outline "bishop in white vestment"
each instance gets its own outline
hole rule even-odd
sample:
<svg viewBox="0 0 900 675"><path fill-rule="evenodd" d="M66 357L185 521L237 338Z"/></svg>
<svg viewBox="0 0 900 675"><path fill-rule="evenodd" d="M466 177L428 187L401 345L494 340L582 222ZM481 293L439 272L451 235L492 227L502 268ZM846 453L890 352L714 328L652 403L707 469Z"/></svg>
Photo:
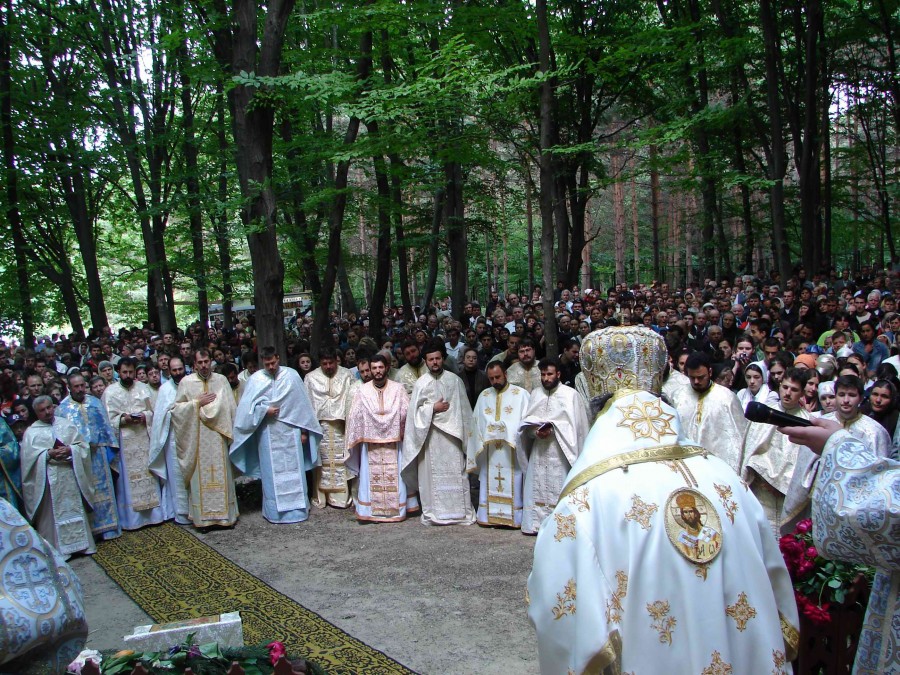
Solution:
<svg viewBox="0 0 900 675"><path fill-rule="evenodd" d="M298 523L308 519L310 502L306 486L306 472L316 465L322 430L317 420L302 381L294 369L280 367L280 358L273 348L261 350L260 357L264 366L247 380L235 416L234 436L230 450L232 463L244 475L262 478L263 516L271 523Z"/></svg>
<svg viewBox="0 0 900 675"><path fill-rule="evenodd" d="M91 554L96 551L86 508L90 508L94 498L90 448L88 443L69 420L55 415L55 407L50 396L38 396L33 403L33 409L38 419L26 430L21 446L22 492L26 515L40 534L68 559L73 553L80 552Z"/></svg>
<svg viewBox="0 0 900 675"><path fill-rule="evenodd" d="M390 362L384 354L377 354L369 361L372 379L358 387L348 416L346 433L348 470L358 479L354 501L358 520L372 522L400 522L419 510L418 496L414 490L410 491L401 477L401 460L409 402L404 386L387 378Z"/></svg>
<svg viewBox="0 0 900 675"><path fill-rule="evenodd" d="M473 428L472 412L461 378L443 369L443 343L426 347L425 361L429 371L420 377L413 388L404 437L401 472L410 492L415 492L417 484L422 508L422 522L433 525L473 524L475 517L466 470L466 454Z"/></svg>
<svg viewBox="0 0 900 675"><path fill-rule="evenodd" d="M675 410L658 397L667 356L663 338L644 327L604 328L585 337L580 358L593 396L608 397L595 422L563 490L559 503L538 533L526 595L528 617L536 629L541 672L545 674L588 673L722 673L788 673L799 642L797 611L789 574L758 502L728 465L685 437Z"/></svg>
<svg viewBox="0 0 900 675"><path fill-rule="evenodd" d="M531 393L528 406L520 424L517 445L517 461L524 473L522 533L535 534L544 520L554 509L568 473L578 454L589 429L589 424L581 398L573 388L560 383L560 374L557 361L545 359L540 362L542 386Z"/></svg>
<svg viewBox="0 0 900 675"><path fill-rule="evenodd" d="M478 472L480 484L478 508L476 514L478 525L521 528L523 508L523 473L516 456L516 443L519 433L519 426L528 406L529 395L526 390L507 381L501 362L488 363L487 374L492 386L481 393L476 401L474 413L477 432L469 446L468 469L470 473Z"/></svg>

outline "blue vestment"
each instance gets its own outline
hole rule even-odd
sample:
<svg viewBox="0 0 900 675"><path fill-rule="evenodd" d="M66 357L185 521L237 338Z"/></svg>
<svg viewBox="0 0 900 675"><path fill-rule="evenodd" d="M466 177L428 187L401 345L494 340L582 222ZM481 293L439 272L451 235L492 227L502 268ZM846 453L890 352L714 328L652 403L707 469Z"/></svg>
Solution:
<svg viewBox="0 0 900 675"><path fill-rule="evenodd" d="M0 419L0 497L6 500L16 508L21 510L21 473L19 457L19 446L17 440L10 428L4 420Z"/></svg>

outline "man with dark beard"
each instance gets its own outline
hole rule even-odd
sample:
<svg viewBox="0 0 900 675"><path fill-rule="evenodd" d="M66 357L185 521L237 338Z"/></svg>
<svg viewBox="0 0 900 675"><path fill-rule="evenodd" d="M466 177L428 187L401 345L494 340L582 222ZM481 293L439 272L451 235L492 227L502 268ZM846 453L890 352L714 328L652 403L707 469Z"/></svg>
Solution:
<svg viewBox="0 0 900 675"><path fill-rule="evenodd" d="M468 449L467 471L479 475L479 498L476 519L479 525L489 526L520 527L522 520L522 496L523 474L516 460L516 441L521 420L528 406L529 395L526 390L507 381L504 365L499 361L488 364L487 374L491 387L482 392L475 401L474 412L477 432Z"/></svg>
<svg viewBox="0 0 900 675"><path fill-rule="evenodd" d="M171 409L175 399L178 385L186 374L183 362L180 357L169 357L165 354L170 377L160 385L155 406L151 433L149 458L151 471L157 475L165 473L167 489L164 494L165 498L163 504L164 516L167 521L173 519L180 524L190 524L189 516L188 494L177 458L174 429L172 424Z"/></svg>
<svg viewBox="0 0 900 675"><path fill-rule="evenodd" d="M517 445L517 459L524 473L522 533L536 535L543 519L553 511L569 470L577 457L589 429L585 407L576 390L560 383L561 366L558 359L547 357L539 362L541 387L532 391L528 407L520 424Z"/></svg>

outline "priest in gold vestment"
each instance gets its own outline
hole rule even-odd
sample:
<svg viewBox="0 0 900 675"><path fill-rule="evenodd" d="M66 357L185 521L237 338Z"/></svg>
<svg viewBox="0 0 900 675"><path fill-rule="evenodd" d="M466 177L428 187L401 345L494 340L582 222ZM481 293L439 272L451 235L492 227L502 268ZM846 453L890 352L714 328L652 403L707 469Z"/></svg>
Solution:
<svg viewBox="0 0 900 675"><path fill-rule="evenodd" d="M654 675L661 673L789 673L799 640L797 611L789 574L758 502L728 465L685 437L675 410L659 398L667 354L661 336L642 326L605 328L585 336L580 359L593 397L605 402L569 475L558 504L538 533L526 595L528 617L536 628L540 667L543 674L588 673Z"/></svg>
<svg viewBox="0 0 900 675"><path fill-rule="evenodd" d="M319 353L320 367L308 374L304 380L315 416L322 428L322 436L318 449L320 465L314 471L315 481L311 502L318 508L332 507L346 508L352 504L350 481L352 477L346 467L345 425L355 389L358 382L349 370L338 365L336 353L332 347L323 347Z"/></svg>
<svg viewBox="0 0 900 675"><path fill-rule="evenodd" d="M179 382L175 401L172 406L172 422L176 440L176 450L184 481L189 485L189 518L195 527L202 528L213 526L228 527L234 525L239 516L229 452L229 446L232 438L235 403L230 385L224 376L212 372L209 352L201 349L194 354L194 371Z"/></svg>
<svg viewBox="0 0 900 675"><path fill-rule="evenodd" d="M443 369L444 343L436 340L425 347L424 354L428 372L417 380L412 393L405 427L402 461L402 475L410 492L415 492L417 485L422 509L422 522L432 525L473 524L475 517L466 470L466 454L473 430L472 412L461 377Z"/></svg>

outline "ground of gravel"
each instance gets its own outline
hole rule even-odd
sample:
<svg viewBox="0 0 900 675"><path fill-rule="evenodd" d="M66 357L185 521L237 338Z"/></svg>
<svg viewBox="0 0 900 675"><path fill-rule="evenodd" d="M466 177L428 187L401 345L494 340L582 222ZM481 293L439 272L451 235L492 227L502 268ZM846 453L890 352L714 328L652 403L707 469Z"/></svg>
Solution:
<svg viewBox="0 0 900 675"><path fill-rule="evenodd" d="M469 526L434 527L423 525L417 517L398 524L359 524L351 511L333 509L315 510L306 524L272 525L263 519L259 510L245 507L235 528L194 534L200 539L244 569L357 638L378 649L417 672L441 674L486 674L533 673L538 671L534 633L525 615L524 588L531 567L534 539L515 531ZM71 561L84 586L90 632L88 647L103 649L119 648L132 627L153 622L88 556Z"/></svg>

